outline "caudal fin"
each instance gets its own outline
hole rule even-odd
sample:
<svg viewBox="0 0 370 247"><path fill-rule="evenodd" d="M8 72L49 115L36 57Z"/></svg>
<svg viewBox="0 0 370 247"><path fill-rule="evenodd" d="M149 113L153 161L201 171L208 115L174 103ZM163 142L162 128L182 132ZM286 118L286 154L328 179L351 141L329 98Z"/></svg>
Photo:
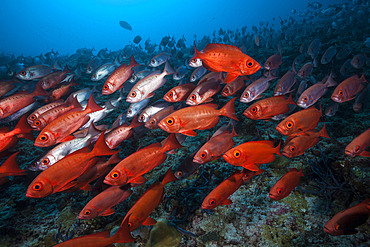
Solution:
<svg viewBox="0 0 370 247"><path fill-rule="evenodd" d="M220 115L228 117L237 121L239 121L236 115L235 110L234 104L236 99L236 97L230 100L230 101L226 103L227 104L218 111L220 111Z"/></svg>
<svg viewBox="0 0 370 247"><path fill-rule="evenodd" d="M92 152L96 153L95 154L95 156L113 155L120 152L119 151L114 151L109 148L106 143L104 137L104 132L102 133L101 133L96 143Z"/></svg>
<svg viewBox="0 0 370 247"><path fill-rule="evenodd" d="M131 55L130 64L131 67L139 66L140 64L135 60L133 55Z"/></svg>
<svg viewBox="0 0 370 247"><path fill-rule="evenodd" d="M168 183L178 180L173 174L171 170L172 168L171 166L167 171L161 183L163 186L167 184Z"/></svg>
<svg viewBox="0 0 370 247"><path fill-rule="evenodd" d="M25 173L23 173L27 170L23 170L18 166L15 156L20 152L16 152L11 156L1 165L0 170L0 175L3 174L7 174L8 176L19 175L25 175Z"/></svg>
<svg viewBox="0 0 370 247"><path fill-rule="evenodd" d="M137 116L136 114L131 122L129 127L133 128L138 127L144 124L143 122L139 122L138 123Z"/></svg>
<svg viewBox="0 0 370 247"><path fill-rule="evenodd" d="M321 137L325 137L326 138L331 139L327 131L326 126L326 122L323 127L319 132L319 136Z"/></svg>
<svg viewBox="0 0 370 247"><path fill-rule="evenodd" d="M23 115L18 122L14 129L14 130L19 129L15 132L18 134L24 134L31 133L33 129L32 128L28 123L27 120L27 115Z"/></svg>
<svg viewBox="0 0 370 247"><path fill-rule="evenodd" d="M34 96L32 97L38 96L42 96L49 95L49 93L45 91L42 87L40 82L38 83L37 83L36 87L32 94Z"/></svg>
<svg viewBox="0 0 370 247"><path fill-rule="evenodd" d="M175 134L173 133L171 134L167 137L167 139L162 148L164 151L164 152L179 148L183 147L182 146L178 141Z"/></svg>
<svg viewBox="0 0 370 247"><path fill-rule="evenodd" d="M129 243L135 241L130 232L129 226L129 222L130 216L124 218L126 219L122 222L120 227L116 233L111 237L114 242L112 243Z"/></svg>
<svg viewBox="0 0 370 247"><path fill-rule="evenodd" d="M279 155L281 158L282 156L280 151L281 147L281 143L283 142L280 141L278 146L273 150L275 150L275 154Z"/></svg>
<svg viewBox="0 0 370 247"><path fill-rule="evenodd" d="M103 108L96 104L96 103L93 98L93 94L91 94L86 108L85 111L87 111L89 113L101 110L103 110Z"/></svg>

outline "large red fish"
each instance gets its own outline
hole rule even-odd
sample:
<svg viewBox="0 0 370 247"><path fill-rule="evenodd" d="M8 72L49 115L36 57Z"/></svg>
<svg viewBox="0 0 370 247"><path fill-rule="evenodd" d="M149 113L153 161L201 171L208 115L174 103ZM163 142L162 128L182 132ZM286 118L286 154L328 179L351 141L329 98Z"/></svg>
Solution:
<svg viewBox="0 0 370 247"><path fill-rule="evenodd" d="M290 109L289 104L292 105L296 105L292 98L292 93L287 100L284 95L281 95L263 99L258 101L254 103L250 106L244 111L243 115L250 119L257 120L262 120L260 119L266 120L270 119L273 117L278 115L287 113Z"/></svg>
<svg viewBox="0 0 370 247"><path fill-rule="evenodd" d="M125 82L130 78L133 73L132 68L141 64L136 62L132 54L131 58L130 65L123 64L121 65L115 70L113 72L106 80L103 87L102 94L106 95L114 93L117 89L121 88L124 82Z"/></svg>
<svg viewBox="0 0 370 247"><path fill-rule="evenodd" d="M178 143L175 135L171 134L163 146L161 143L155 143L148 146L135 152L124 159L113 168L110 172L105 178L104 183L112 185L123 185L129 183L142 183L147 180L141 176L162 163L166 160L167 156L166 152L175 149L183 147Z"/></svg>
<svg viewBox="0 0 370 247"><path fill-rule="evenodd" d="M354 75L346 79L337 86L334 91L331 97L332 100L336 102L341 103L354 99L358 93L362 91L365 87L367 82L365 78L363 73L360 79L357 74Z"/></svg>
<svg viewBox="0 0 370 247"><path fill-rule="evenodd" d="M285 135L291 136L292 135L300 135L305 133L303 132L310 130L315 129L318 125L319 120L322 115L321 106L319 111L313 106L310 107L310 108L302 110L291 115L277 125L276 129L280 134Z"/></svg>
<svg viewBox="0 0 370 247"><path fill-rule="evenodd" d="M0 130L0 152L2 152L16 145L18 141L18 137L22 138L26 138L32 140L33 140L32 129L28 124L26 120L27 115L24 115L18 122L16 126L15 126L13 130L10 130L10 127L1 127Z"/></svg>
<svg viewBox="0 0 370 247"><path fill-rule="evenodd" d="M368 219L370 215L370 197L360 203L354 206L344 210L338 213L325 224L324 228L324 232L333 236L348 235L356 234L358 232L355 228L365 223Z"/></svg>
<svg viewBox="0 0 370 247"><path fill-rule="evenodd" d="M19 152L16 152L7 159L0 167L0 180L7 176L17 176L26 175L26 170L22 170L18 165L15 157Z"/></svg>
<svg viewBox="0 0 370 247"><path fill-rule="evenodd" d="M65 103L64 102L63 100L59 100L45 105L41 107L36 110L31 114L27 117L27 122L31 125L39 116L47 111L56 107Z"/></svg>
<svg viewBox="0 0 370 247"><path fill-rule="evenodd" d="M26 195L27 197L38 198L45 197L51 194L68 189L76 185L77 183L76 179L88 171L91 167L88 166L90 160L97 156L112 155L120 151L111 151L104 141L104 133L102 133L96 143L92 151L88 152L88 147L79 150L65 157L38 175L29 186Z"/></svg>
<svg viewBox="0 0 370 247"><path fill-rule="evenodd" d="M262 67L259 63L249 56L245 54L237 47L229 45L221 44L209 44L204 48L202 52L198 51L194 43L195 52L194 56L190 59L190 63L191 62L199 58L202 60L203 67L204 67L208 70L215 72L227 72L227 74L224 82L227 83L232 81L239 76L246 75L250 75L258 71Z"/></svg>
<svg viewBox="0 0 370 247"><path fill-rule="evenodd" d="M93 234L79 237L71 239L55 245L55 247L77 247L75 246L82 247L101 247L114 246L113 243L129 243L135 240L131 235L130 230L128 223L129 218L128 218L122 222L120 227L114 235L110 237L110 231L106 231Z"/></svg>
<svg viewBox="0 0 370 247"><path fill-rule="evenodd" d="M187 107L176 111L160 121L158 125L161 129L170 133L181 133L185 135L192 136L197 136L197 133L193 131L196 129L202 130L211 128L217 125L219 121L219 116L226 116L230 118L238 121L235 113L234 104L236 98L233 98L223 107L219 110L217 110L218 105L214 104L207 104Z"/></svg>
<svg viewBox="0 0 370 247"><path fill-rule="evenodd" d="M25 107L35 102L35 98L33 97L47 95L48 93L42 89L42 88L39 83L38 83L35 89L32 93L30 93L26 91L24 92L20 92L0 100L0 119L4 118L11 115L16 112Z"/></svg>
<svg viewBox="0 0 370 247"><path fill-rule="evenodd" d="M90 117L86 114L104 109L97 105L91 95L86 108L83 111L82 108L77 108L61 116L50 123L43 129L37 138L34 145L40 147L47 147L63 141L66 137L77 130L82 126L87 123Z"/></svg>
<svg viewBox="0 0 370 247"><path fill-rule="evenodd" d="M223 157L225 161L232 165L237 166L241 166L249 170L254 171L258 171L261 164L264 164L272 162L276 160L275 154L281 156L280 149L280 144L276 147L274 147L274 142L266 140L260 141L252 141L241 144L231 149L224 154Z"/></svg>
<svg viewBox="0 0 370 247"><path fill-rule="evenodd" d="M299 184L301 175L302 176L304 176L302 169L299 172L296 168L292 168L292 169L276 182L274 186L270 189L269 196L271 199L276 200L280 200L288 196L295 187Z"/></svg>
<svg viewBox="0 0 370 247"><path fill-rule="evenodd" d="M369 128L357 137L349 144L346 146L345 151L346 154L352 157L359 156L370 157L370 152L365 150L366 148L370 146L370 128Z"/></svg>
<svg viewBox="0 0 370 247"><path fill-rule="evenodd" d="M227 198L232 195L236 190L238 190L241 185L249 180L254 176L262 173L266 170L261 169L257 171L250 171L246 169L241 170L237 170L230 176L222 182L214 189L211 191L203 201L201 208L204 209L212 209L218 206L223 205L228 205L233 202Z"/></svg>
<svg viewBox="0 0 370 247"><path fill-rule="evenodd" d="M124 223L128 218L129 220L128 224L131 232L133 231L142 225L154 225L157 221L149 216L151 213L158 205L162 200L164 192L164 186L169 183L174 181L178 179L173 175L170 167L166 173L161 183L157 181L148 188L145 192L136 202L131 208L124 219Z"/></svg>
<svg viewBox="0 0 370 247"><path fill-rule="evenodd" d="M175 87L171 89L164 95L163 99L168 102L174 102L185 101L196 86L194 83L187 83Z"/></svg>

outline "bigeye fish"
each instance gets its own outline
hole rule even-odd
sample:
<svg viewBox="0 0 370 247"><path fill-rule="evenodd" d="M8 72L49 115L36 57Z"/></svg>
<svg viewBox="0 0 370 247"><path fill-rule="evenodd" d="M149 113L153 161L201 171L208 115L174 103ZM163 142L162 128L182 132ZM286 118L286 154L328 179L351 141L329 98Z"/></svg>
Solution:
<svg viewBox="0 0 370 247"><path fill-rule="evenodd" d="M370 128L368 129L358 136L350 143L346 146L345 150L345 154L351 157L361 156L366 157L370 157L370 152L365 150L370 146Z"/></svg>
<svg viewBox="0 0 370 247"><path fill-rule="evenodd" d="M143 70L133 75L128 81L131 83L135 83L141 79L147 76L151 73L153 72L150 70Z"/></svg>
<svg viewBox="0 0 370 247"><path fill-rule="evenodd" d="M365 58L362 54L358 54L354 56L351 61L351 66L352 64L353 68L359 69L363 67L365 63Z"/></svg>
<svg viewBox="0 0 370 247"><path fill-rule="evenodd" d="M178 67L173 75L173 79L176 80L180 80L185 77L185 76L187 72L187 67L183 65L179 67Z"/></svg>
<svg viewBox="0 0 370 247"><path fill-rule="evenodd" d="M341 103L354 99L358 93L362 91L365 87L364 83L368 83L363 73L360 79L357 74L354 75L346 79L339 84L334 91L331 97L332 100L336 102Z"/></svg>
<svg viewBox="0 0 370 247"><path fill-rule="evenodd" d="M195 68L199 67L203 65L202 60L199 58L195 59L189 60L188 65L191 67Z"/></svg>
<svg viewBox="0 0 370 247"><path fill-rule="evenodd" d="M302 67L297 74L297 76L303 79L311 75L312 71L314 66L312 62L309 62L302 66Z"/></svg>
<svg viewBox="0 0 370 247"><path fill-rule="evenodd" d="M289 70L284 75L278 82L275 87L274 92L274 96L283 95L284 95L293 91L291 90L290 90L297 80L295 77L295 73L294 73Z"/></svg>
<svg viewBox="0 0 370 247"><path fill-rule="evenodd" d="M339 107L339 103L334 101L331 101L328 105L325 110L325 115L330 117L334 116L337 111Z"/></svg>
<svg viewBox="0 0 370 247"><path fill-rule="evenodd" d="M270 81L277 78L270 73L269 73L268 77L262 77L259 79L255 81L248 86L247 87L242 94L241 99L240 97L240 102L247 103L251 102L252 101L263 97L262 94L264 92L268 89L270 85Z"/></svg>
<svg viewBox="0 0 370 247"><path fill-rule="evenodd" d="M89 74L93 73L100 65L101 67L102 61L99 57L96 57L90 61L86 69L86 73Z"/></svg>
<svg viewBox="0 0 370 247"><path fill-rule="evenodd" d="M332 46L328 48L323 55L321 59L321 64L326 64L330 62L337 52L337 48L334 46Z"/></svg>
<svg viewBox="0 0 370 247"><path fill-rule="evenodd" d="M127 118L131 118L135 116L137 114L143 109L147 106L150 100L150 98L148 98L136 103L132 103L129 107L127 111L126 116Z"/></svg>
<svg viewBox="0 0 370 247"><path fill-rule="evenodd" d="M320 39L314 39L309 46L307 51L307 55L310 55L313 60L317 55L319 51L321 44L321 43Z"/></svg>
<svg viewBox="0 0 370 247"><path fill-rule="evenodd" d="M172 55L166 52L162 52L164 53L161 53L152 58L148 65L152 67L157 67L164 63L165 63L170 59Z"/></svg>
<svg viewBox="0 0 370 247"><path fill-rule="evenodd" d="M359 113L363 112L366 108L367 104L369 100L369 86L370 84L368 84L368 86L358 94L357 95L355 101L353 105L353 110L357 113Z"/></svg>
<svg viewBox="0 0 370 247"><path fill-rule="evenodd" d="M55 70L59 69L57 66L56 61L52 67L43 64L31 66L23 69L19 72L16 75L17 78L24 80L32 80L41 78L49 74Z"/></svg>
<svg viewBox="0 0 370 247"><path fill-rule="evenodd" d="M207 71L203 66L201 66L194 70L190 78L190 82L193 82L201 78Z"/></svg>
<svg viewBox="0 0 370 247"><path fill-rule="evenodd" d="M168 102L167 102L162 99L160 99L148 107L143 110L138 118L138 122L142 122L145 123L154 115L158 112L164 109L168 106Z"/></svg>
<svg viewBox="0 0 370 247"><path fill-rule="evenodd" d="M210 102L214 99L210 98L221 90L220 81L212 78L213 79L208 80L205 82L199 85L191 92L186 101L187 106L188 105L198 105L205 102Z"/></svg>
<svg viewBox="0 0 370 247"><path fill-rule="evenodd" d="M112 63L107 63L102 65L96 69L91 78L92 81L98 81L102 79L106 76L112 73L116 68L117 67L121 65L118 59L118 57L116 57L115 61Z"/></svg>
<svg viewBox="0 0 370 247"><path fill-rule="evenodd" d="M292 168L292 169L276 182L274 186L270 189L269 196L272 199L277 201L282 199L290 195L290 194L293 190L299 184L301 175L302 176L304 176L302 169L299 172L296 168Z"/></svg>

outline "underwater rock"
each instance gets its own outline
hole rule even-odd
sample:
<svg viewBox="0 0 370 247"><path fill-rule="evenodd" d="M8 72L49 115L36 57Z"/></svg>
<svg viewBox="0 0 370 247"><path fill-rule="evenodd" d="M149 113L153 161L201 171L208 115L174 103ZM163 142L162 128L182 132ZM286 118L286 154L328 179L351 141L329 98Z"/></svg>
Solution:
<svg viewBox="0 0 370 247"><path fill-rule="evenodd" d="M157 222L150 233L150 237L148 242L147 243L146 247L175 247L179 246L182 236L183 235L179 232L177 230L168 220L164 219L161 219L157 221Z"/></svg>

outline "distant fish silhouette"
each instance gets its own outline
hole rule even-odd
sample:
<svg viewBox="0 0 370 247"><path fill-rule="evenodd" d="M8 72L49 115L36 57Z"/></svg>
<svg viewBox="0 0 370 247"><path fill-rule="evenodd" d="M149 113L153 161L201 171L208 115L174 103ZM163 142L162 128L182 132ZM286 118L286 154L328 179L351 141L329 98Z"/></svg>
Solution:
<svg viewBox="0 0 370 247"><path fill-rule="evenodd" d="M125 21L120 21L119 23L121 27L126 29L132 31L132 28L130 24Z"/></svg>
<svg viewBox="0 0 370 247"><path fill-rule="evenodd" d="M134 43L136 44L140 43L140 42L142 39L140 35L137 35L133 40Z"/></svg>

